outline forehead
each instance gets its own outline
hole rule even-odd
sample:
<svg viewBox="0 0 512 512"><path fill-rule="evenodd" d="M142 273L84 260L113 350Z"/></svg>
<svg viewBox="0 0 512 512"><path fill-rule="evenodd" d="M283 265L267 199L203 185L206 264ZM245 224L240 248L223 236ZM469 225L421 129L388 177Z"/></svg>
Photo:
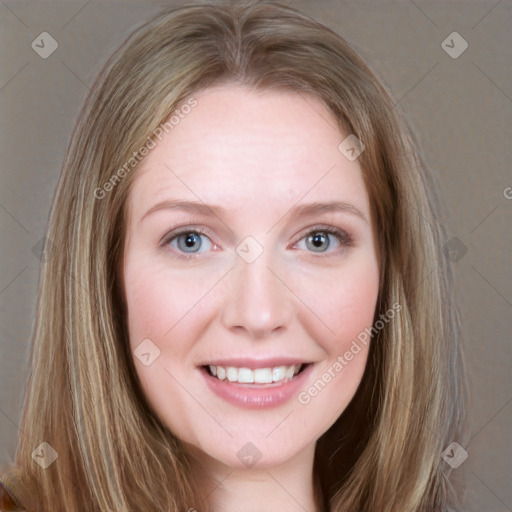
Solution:
<svg viewBox="0 0 512 512"><path fill-rule="evenodd" d="M358 161L349 161L338 149L339 145L348 134L341 132L333 115L318 98L291 91L257 91L236 85L224 85L207 89L195 96L198 104L172 128L142 161L128 198L129 207L135 216L142 216L142 210L161 200L178 197L215 203L228 203L238 210L253 205L257 208L267 201L282 208L306 195L308 200L349 200L362 210L368 212L368 201Z"/></svg>

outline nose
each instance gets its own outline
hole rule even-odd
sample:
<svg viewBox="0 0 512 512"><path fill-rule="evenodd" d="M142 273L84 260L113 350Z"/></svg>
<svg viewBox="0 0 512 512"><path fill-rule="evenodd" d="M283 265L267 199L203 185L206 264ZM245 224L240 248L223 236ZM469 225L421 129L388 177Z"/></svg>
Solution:
<svg viewBox="0 0 512 512"><path fill-rule="evenodd" d="M277 271L274 259L264 251L254 262L248 263L239 257L236 258L233 270L230 274L222 315L222 322L225 328L239 335L243 333L252 339L264 339L271 337L274 333L286 330L292 318L293 294L286 285L281 272Z"/></svg>

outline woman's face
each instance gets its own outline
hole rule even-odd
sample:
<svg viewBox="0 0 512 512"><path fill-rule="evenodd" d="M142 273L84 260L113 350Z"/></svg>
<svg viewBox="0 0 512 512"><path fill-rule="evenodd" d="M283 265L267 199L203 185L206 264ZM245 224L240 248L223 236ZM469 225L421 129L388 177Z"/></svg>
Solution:
<svg viewBox="0 0 512 512"><path fill-rule="evenodd" d="M355 394L366 364L368 347L356 338L372 325L378 291L379 263L369 201L357 159L347 158L338 146L349 134L340 132L332 115L317 99L292 92L256 92L233 84L210 88L195 97L198 104L179 119L142 161L129 196L123 272L130 342L138 378L151 407L172 432L207 460L218 460L232 467L272 467L314 451L315 441L335 422Z"/></svg>

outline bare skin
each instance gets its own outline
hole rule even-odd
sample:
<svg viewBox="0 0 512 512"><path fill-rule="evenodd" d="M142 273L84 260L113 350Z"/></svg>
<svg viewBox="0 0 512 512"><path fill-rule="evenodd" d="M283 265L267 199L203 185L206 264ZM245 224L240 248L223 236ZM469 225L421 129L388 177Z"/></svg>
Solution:
<svg viewBox="0 0 512 512"><path fill-rule="evenodd" d="M134 357L137 373L150 405L170 430L184 442L193 456L209 507L216 512L299 512L319 510L313 495L313 461L316 441L335 422L355 394L366 365L368 346L364 346L341 371L335 371L337 358L347 352L356 336L372 324L378 292L379 258L369 200L359 164L348 160L337 148L346 135L340 132L331 113L316 99L291 92L256 92L234 84L209 88L196 96L198 104L143 160L128 200L128 224L123 271L131 349L135 350L143 340L150 340L160 353L148 367ZM237 406L211 390L203 366L213 361L242 358L254 361L291 357L309 364L307 378L288 400L277 405L257 408ZM162 201L191 201L222 206L225 210L204 213L168 208L150 209ZM298 216L293 208L312 203L342 202L349 206L341 210ZM250 264L235 251L249 235L258 243L249 250L263 250ZM250 465L239 453L245 446L258 461ZM325 385L320 391L308 391L321 379ZM311 398L307 404L298 400L299 391ZM342 229L342 235L326 233L324 228ZM199 228L205 230L187 239L187 234ZM187 232L173 237L179 227ZM189 505L201 512L201 503Z"/></svg>

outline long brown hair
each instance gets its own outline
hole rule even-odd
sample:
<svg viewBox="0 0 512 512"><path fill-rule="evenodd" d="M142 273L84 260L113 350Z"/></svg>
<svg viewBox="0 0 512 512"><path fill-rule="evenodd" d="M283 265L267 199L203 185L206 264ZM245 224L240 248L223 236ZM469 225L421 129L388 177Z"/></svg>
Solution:
<svg viewBox="0 0 512 512"><path fill-rule="evenodd" d="M458 504L449 480L450 468L440 455L453 440L464 445L466 389L458 319L453 297L450 268L442 247L445 239L435 185L407 125L389 93L357 53L336 33L292 8L268 1L260 2L201 3L168 9L135 31L111 57L91 89L78 118L59 179L46 234L55 250L42 266L20 438L14 465L5 476L6 484L32 500L31 508L46 511L185 511L193 507L206 510L193 483L188 456L181 443L150 409L138 383L129 347L120 269L125 231L125 204L143 147L157 142L157 129L202 89L221 83L243 84L259 89L284 89L319 98L332 112L343 133L353 134L366 145L359 159L373 210L383 261L376 317L399 302L402 311L372 338L367 366L356 396L338 420L318 441L314 468L325 506L332 512L378 511L383 512L444 511ZM41 442L49 443L59 458L44 470L31 456Z"/></svg>

